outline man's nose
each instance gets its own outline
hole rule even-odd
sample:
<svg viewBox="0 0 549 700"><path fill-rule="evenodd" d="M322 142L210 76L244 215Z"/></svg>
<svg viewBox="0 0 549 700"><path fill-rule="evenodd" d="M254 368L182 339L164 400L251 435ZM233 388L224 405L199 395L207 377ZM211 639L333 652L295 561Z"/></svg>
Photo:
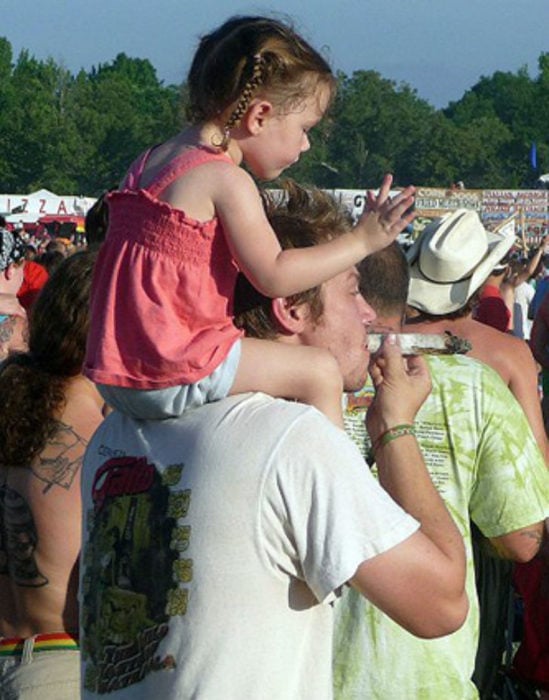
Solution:
<svg viewBox="0 0 549 700"><path fill-rule="evenodd" d="M366 301L361 295L358 296L360 309L361 318L362 322L366 325L370 325L376 320L377 316L375 311Z"/></svg>

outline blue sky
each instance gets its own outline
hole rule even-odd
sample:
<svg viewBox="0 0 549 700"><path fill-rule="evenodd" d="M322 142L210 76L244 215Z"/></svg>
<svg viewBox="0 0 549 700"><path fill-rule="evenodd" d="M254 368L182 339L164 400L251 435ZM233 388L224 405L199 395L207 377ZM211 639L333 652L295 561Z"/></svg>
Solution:
<svg viewBox="0 0 549 700"><path fill-rule="evenodd" d="M0 36L5 36L13 46L15 58L23 48L41 60L50 57L73 72L113 60L120 51L137 58L148 58L166 83L180 83L185 77L198 37L216 26L232 14L287 14L312 44L324 50L333 67L350 75L355 70L376 70L385 78L407 83L434 106L445 107L449 101L458 99L483 76L490 76L497 70L513 72L526 65L532 78L538 74L537 60L542 52L549 52L549 0L289 0L272 3L223 0L34 0L0 0Z"/></svg>

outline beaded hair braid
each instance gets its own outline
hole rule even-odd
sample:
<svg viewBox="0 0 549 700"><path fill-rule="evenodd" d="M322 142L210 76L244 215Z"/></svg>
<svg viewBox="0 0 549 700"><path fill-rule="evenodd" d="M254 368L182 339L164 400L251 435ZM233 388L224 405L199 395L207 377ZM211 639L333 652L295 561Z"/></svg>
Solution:
<svg viewBox="0 0 549 700"><path fill-rule="evenodd" d="M264 89L275 100L277 105L299 101L303 96L304 89L314 89L314 82L324 81L335 93L335 78L326 60L288 25L265 17L234 16L228 20L216 30L202 37L189 71L187 83L188 93L187 116L192 125L215 119L220 124L222 133L212 145L222 150L227 150L230 140L231 130L238 126L249 108L254 96ZM304 80L309 83L304 88Z"/></svg>
<svg viewBox="0 0 549 700"><path fill-rule="evenodd" d="M251 78L246 82L241 95L235 108L229 117L223 128L223 133L220 143L214 142L213 145L223 150L228 148L230 137L230 130L239 124L240 121L246 112L253 96L258 87L262 86L265 76L265 58L260 54L253 55L253 69Z"/></svg>

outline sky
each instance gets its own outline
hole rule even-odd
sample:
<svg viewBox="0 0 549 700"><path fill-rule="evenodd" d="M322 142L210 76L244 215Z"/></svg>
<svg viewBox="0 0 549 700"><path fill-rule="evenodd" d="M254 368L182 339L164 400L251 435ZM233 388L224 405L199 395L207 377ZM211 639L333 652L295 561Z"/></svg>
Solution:
<svg viewBox="0 0 549 700"><path fill-rule="evenodd" d="M322 49L333 68L350 76L356 70L374 70L399 84L405 82L417 91L418 95L439 109L458 99L483 76L491 76L495 71L515 72L526 66L532 79L538 75L538 58L542 52L549 52L549 0L290 0L271 2L241 2L230 0L56 0L0 0L0 34L11 42L15 59L23 48L41 61L50 57L73 73L112 61L121 52L133 58L149 58L161 80L168 84L180 84L184 79L199 37L216 27L232 14L264 14L290 18L299 31L317 48Z"/></svg>

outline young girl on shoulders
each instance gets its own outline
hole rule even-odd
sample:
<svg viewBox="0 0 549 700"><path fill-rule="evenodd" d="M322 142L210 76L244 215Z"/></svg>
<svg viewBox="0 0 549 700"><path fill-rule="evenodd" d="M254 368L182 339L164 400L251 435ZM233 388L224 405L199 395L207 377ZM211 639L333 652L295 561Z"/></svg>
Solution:
<svg viewBox="0 0 549 700"><path fill-rule="evenodd" d="M333 98L336 81L325 59L284 23L261 17L234 17L201 40L188 75L190 127L139 157L132 165L120 189L109 194L109 229L98 258L92 295L92 318L85 372L98 386L106 401L116 409L138 418L160 419L180 414L187 408L240 392L257 391L313 404L341 427L342 380L335 359L325 350L242 337L232 322L232 299L237 272L242 271L259 291L270 297L284 297L315 287L392 242L412 219L413 188L409 187L390 201L391 176L385 178L376 199L369 193L367 210L352 231L312 248L282 250L265 214L258 189L243 164L258 178L272 181L310 148L308 132L319 122Z"/></svg>

